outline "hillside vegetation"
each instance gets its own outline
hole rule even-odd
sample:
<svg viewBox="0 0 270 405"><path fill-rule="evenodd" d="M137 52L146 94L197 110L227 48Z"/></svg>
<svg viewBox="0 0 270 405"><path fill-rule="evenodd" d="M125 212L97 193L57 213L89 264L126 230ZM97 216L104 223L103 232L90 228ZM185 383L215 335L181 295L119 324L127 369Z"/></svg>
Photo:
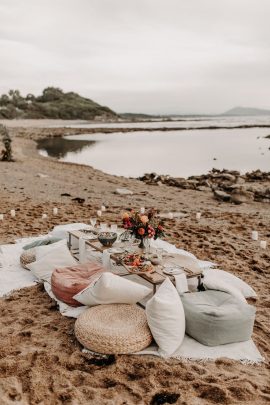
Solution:
<svg viewBox="0 0 270 405"><path fill-rule="evenodd" d="M102 106L88 98L85 98L76 93L72 92L64 93L60 88L48 87L43 90L42 95L36 97L32 94L27 94L26 98L21 95L19 90L11 90L6 94L0 95L0 118L5 119L23 118L24 119L40 119L44 118L53 119L72 119L91 120L99 118L104 119L115 119L119 116L108 107Z"/></svg>

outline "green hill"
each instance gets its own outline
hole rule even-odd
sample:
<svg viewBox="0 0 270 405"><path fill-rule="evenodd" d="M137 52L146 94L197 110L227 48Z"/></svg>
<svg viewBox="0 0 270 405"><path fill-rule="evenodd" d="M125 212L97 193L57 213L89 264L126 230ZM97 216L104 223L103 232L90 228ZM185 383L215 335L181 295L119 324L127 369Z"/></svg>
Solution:
<svg viewBox="0 0 270 405"><path fill-rule="evenodd" d="M88 98L85 98L76 93L72 92L64 93L60 88L48 87L43 90L42 95L36 97L32 94L29 94L25 97L22 96L18 90L11 90L6 94L0 95L0 118L12 119L16 118L29 119L41 119L45 118L52 119L71 119L92 120L97 118L106 119L114 119L118 118L118 115L108 107L102 106Z"/></svg>

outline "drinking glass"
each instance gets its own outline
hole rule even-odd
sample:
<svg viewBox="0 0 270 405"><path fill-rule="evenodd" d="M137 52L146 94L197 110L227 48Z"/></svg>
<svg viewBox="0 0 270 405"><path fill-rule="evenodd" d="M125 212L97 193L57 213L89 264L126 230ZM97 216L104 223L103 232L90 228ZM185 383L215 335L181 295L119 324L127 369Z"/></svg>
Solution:
<svg viewBox="0 0 270 405"><path fill-rule="evenodd" d="M157 258L159 261L162 261L163 255L163 249L158 248L157 250L156 248L156 252Z"/></svg>
<svg viewBox="0 0 270 405"><path fill-rule="evenodd" d="M111 224L111 231L113 232L117 232L117 228L118 228L117 224Z"/></svg>
<svg viewBox="0 0 270 405"><path fill-rule="evenodd" d="M90 218L90 222L93 228L95 227L97 220L96 218Z"/></svg>
<svg viewBox="0 0 270 405"><path fill-rule="evenodd" d="M146 237L144 240L145 250L146 254L150 254L151 243L149 238Z"/></svg>
<svg viewBox="0 0 270 405"><path fill-rule="evenodd" d="M107 224L105 223L100 223L100 228L101 232L104 232L107 228Z"/></svg>

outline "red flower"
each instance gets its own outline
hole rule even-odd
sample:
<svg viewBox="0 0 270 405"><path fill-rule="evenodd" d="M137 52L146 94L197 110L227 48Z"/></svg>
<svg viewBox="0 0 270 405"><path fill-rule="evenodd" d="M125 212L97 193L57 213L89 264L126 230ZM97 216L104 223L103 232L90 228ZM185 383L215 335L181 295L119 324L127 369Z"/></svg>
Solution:
<svg viewBox="0 0 270 405"><path fill-rule="evenodd" d="M138 234L141 236L143 236L145 233L145 229L143 228L139 228L138 230Z"/></svg>
<svg viewBox="0 0 270 405"><path fill-rule="evenodd" d="M155 236L155 230L152 226L148 226L148 237L151 238Z"/></svg>

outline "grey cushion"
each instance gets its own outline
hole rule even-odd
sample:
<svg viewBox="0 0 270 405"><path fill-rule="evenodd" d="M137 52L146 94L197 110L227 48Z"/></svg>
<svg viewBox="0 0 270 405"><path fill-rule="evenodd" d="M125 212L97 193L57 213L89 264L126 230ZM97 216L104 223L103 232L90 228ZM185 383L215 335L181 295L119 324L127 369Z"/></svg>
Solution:
<svg viewBox="0 0 270 405"><path fill-rule="evenodd" d="M242 302L228 293L212 290L207 291L183 294L181 297L185 312L186 324L186 333L201 343L208 346L213 346L250 340L252 334L256 311L254 307Z"/></svg>
<svg viewBox="0 0 270 405"><path fill-rule="evenodd" d="M34 241L28 244L23 247L23 250L27 250L32 249L39 246L48 245L55 243L61 240L61 239L53 237L49 237L51 238L39 239Z"/></svg>

